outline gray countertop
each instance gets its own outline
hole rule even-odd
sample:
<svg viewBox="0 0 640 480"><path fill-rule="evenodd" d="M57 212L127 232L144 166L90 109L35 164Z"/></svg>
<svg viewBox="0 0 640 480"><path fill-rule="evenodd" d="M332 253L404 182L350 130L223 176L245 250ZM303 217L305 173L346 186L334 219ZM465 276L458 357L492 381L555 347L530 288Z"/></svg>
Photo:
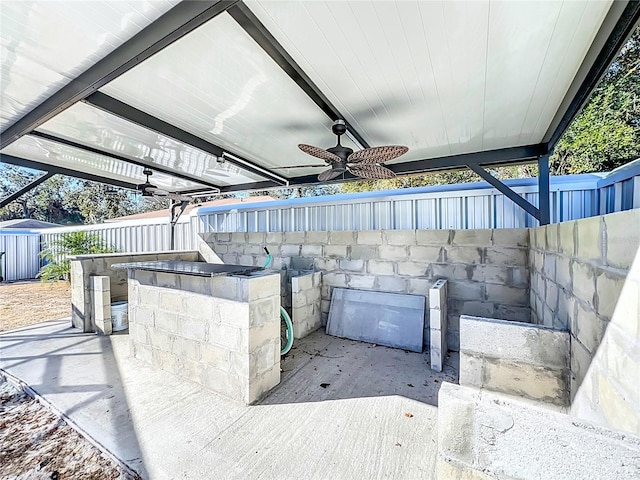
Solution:
<svg viewBox="0 0 640 480"><path fill-rule="evenodd" d="M224 264L217 264L202 262L176 261L149 261L147 262L139 262L121 263L113 264L110 268L117 269L134 269L170 273L208 277L227 275L240 275L262 270L262 267Z"/></svg>

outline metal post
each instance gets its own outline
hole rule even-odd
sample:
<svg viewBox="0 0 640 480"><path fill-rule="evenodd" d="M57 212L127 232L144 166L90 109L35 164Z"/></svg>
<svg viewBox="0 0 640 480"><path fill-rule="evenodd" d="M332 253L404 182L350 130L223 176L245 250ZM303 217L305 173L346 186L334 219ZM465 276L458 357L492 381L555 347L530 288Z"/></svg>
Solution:
<svg viewBox="0 0 640 480"><path fill-rule="evenodd" d="M550 194L549 163L549 159L548 155L543 155L538 158L538 164L539 172L538 176L539 206L539 225L546 225L550 224Z"/></svg>
<svg viewBox="0 0 640 480"><path fill-rule="evenodd" d="M170 212L170 250L174 251L175 247L175 227L181 215L184 211L189 202L189 201L184 200L180 202L170 198L169 214Z"/></svg>
<svg viewBox="0 0 640 480"><path fill-rule="evenodd" d="M170 223L170 229L169 233L170 239L170 250L173 251L175 246L175 232L174 213L174 209L176 205L176 201L171 198L169 203Z"/></svg>

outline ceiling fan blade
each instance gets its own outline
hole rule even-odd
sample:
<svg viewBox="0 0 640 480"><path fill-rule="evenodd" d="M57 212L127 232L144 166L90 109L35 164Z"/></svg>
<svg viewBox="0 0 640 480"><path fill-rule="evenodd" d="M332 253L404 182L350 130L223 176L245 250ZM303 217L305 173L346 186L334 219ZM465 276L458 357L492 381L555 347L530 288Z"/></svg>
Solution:
<svg viewBox="0 0 640 480"><path fill-rule="evenodd" d="M338 156L332 153L318 147L313 146L304 144L298 144L299 149L308 154L324 160L329 163L334 163L343 161Z"/></svg>
<svg viewBox="0 0 640 480"><path fill-rule="evenodd" d="M396 176L394 172L387 168L379 165L364 165L360 166L347 166L348 170L353 174L360 177L370 179L388 179L393 178Z"/></svg>
<svg viewBox="0 0 640 480"><path fill-rule="evenodd" d="M153 195L158 196L166 196L170 193L167 191L151 185L152 186L147 186L143 188L143 192Z"/></svg>
<svg viewBox="0 0 640 480"><path fill-rule="evenodd" d="M380 164L398 157L404 154L408 151L408 147L404 146L392 145L394 146L384 146L367 148L353 153L349 155L346 161L350 163L371 164Z"/></svg>
<svg viewBox="0 0 640 480"><path fill-rule="evenodd" d="M336 178L344 173L344 171L341 171L332 169L328 169L319 174L318 179L320 181L328 181L333 179Z"/></svg>
<svg viewBox="0 0 640 480"><path fill-rule="evenodd" d="M163 196L180 202L187 201L185 202L190 202L194 199L191 197L186 195L182 195L175 193L166 193L168 194Z"/></svg>
<svg viewBox="0 0 640 480"><path fill-rule="evenodd" d="M147 194L148 196L152 196L164 198L169 198L180 202L185 201L191 201L194 199L191 197L186 195L182 195L177 193L171 193L165 190L152 186L143 190L143 194Z"/></svg>

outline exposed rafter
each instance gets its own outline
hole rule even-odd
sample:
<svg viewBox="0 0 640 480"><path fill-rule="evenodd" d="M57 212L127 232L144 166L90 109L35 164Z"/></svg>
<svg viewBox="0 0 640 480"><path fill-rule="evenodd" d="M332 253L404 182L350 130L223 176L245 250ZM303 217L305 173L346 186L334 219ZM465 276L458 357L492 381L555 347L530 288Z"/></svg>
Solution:
<svg viewBox="0 0 640 480"><path fill-rule="evenodd" d="M22 136L30 132L46 121L147 59L237 3L237 0L220 0L218 1L184 1L177 5L69 83L15 123L2 132L0 142L1 150Z"/></svg>
<svg viewBox="0 0 640 480"><path fill-rule="evenodd" d="M475 165L490 165L494 166L533 162L540 157L547 154L546 145L540 144L509 148L427 159L395 164L385 166L398 174L416 174L440 171L451 169L467 168L470 164ZM267 182L254 183L222 187L221 192L267 189L277 187L273 183ZM309 185L318 185L328 183L319 181L316 175L305 175L307 176L294 177L290 179L290 186ZM362 179L347 172L329 183L338 183L346 181L360 180Z"/></svg>
<svg viewBox="0 0 640 480"><path fill-rule="evenodd" d="M522 163L537 159L539 156L547 154L547 149L545 144L535 144L526 146L514 147L456 155L414 161L389 165L388 167L397 174L404 174L419 173L465 167L471 164L480 165L504 165L516 163Z"/></svg>
<svg viewBox="0 0 640 480"><path fill-rule="evenodd" d="M239 2L234 6L228 9L228 13L280 67L332 121L340 119L345 120L349 135L362 149L370 146L359 132L349 124L341 113L315 84L269 31L243 2Z"/></svg>
<svg viewBox="0 0 640 480"><path fill-rule="evenodd" d="M601 28L593 42L591 47L569 90L544 138L547 143L549 151L552 151L558 141L567 129L575 117L586 104L601 79L633 31L640 20L640 1L636 0L627 1L614 1Z"/></svg>
<svg viewBox="0 0 640 480"><path fill-rule="evenodd" d="M247 183L243 184L226 186L221 188L221 193L227 193L249 191L255 191L272 189L277 188L283 188L282 185L279 185L272 181L263 181L261 182ZM184 192L192 195L198 193L197 191L192 191L190 192ZM289 186L298 186L292 184Z"/></svg>
<svg viewBox="0 0 640 480"><path fill-rule="evenodd" d="M36 170L44 171L53 174L59 174L81 179L133 190L137 190L137 185L132 183L87 173L52 165L4 154L0 154L0 162Z"/></svg>
<svg viewBox="0 0 640 480"><path fill-rule="evenodd" d="M226 156L226 160L240 168L260 176L274 181L280 185L287 185L288 179L243 158L226 149L214 144L136 108L101 92L96 92L83 100L88 104L126 120L149 129L185 144L201 150L220 158L225 153L229 153L234 157Z"/></svg>
<svg viewBox="0 0 640 480"><path fill-rule="evenodd" d="M175 171L151 162L145 162L140 160L122 156L73 141L42 132L34 131L29 135L65 145L92 153L128 163L151 169L155 172L162 173L178 178L194 182L214 188L221 188L217 185L209 182L193 175L190 175Z"/></svg>
<svg viewBox="0 0 640 480"><path fill-rule="evenodd" d="M56 173L49 172L45 172L45 174L37 178L16 192L0 200L0 208L5 206L12 202L36 187L53 176Z"/></svg>

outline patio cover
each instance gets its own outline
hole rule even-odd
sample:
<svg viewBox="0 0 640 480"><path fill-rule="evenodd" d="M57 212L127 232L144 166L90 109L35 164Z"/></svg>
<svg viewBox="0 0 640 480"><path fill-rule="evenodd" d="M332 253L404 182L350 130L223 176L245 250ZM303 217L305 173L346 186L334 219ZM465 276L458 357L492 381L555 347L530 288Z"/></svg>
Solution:
<svg viewBox="0 0 640 480"><path fill-rule="evenodd" d="M391 144L408 145L409 153L386 164L399 175L465 167L471 168L544 223L548 223L548 154L585 102L640 18L640 1L401 1L122 1L83 2L7 1L0 3L2 54L0 161L57 174L64 174L134 189L145 180L142 168L152 168L154 185L172 192L238 191L317 183L318 168L303 166L319 163L296 148L300 142L326 148L336 144L330 128L335 119L344 119L348 127L347 144L355 149ZM526 202L488 174L481 166L537 161L540 166L540 209ZM355 178L346 173L338 182Z"/></svg>

